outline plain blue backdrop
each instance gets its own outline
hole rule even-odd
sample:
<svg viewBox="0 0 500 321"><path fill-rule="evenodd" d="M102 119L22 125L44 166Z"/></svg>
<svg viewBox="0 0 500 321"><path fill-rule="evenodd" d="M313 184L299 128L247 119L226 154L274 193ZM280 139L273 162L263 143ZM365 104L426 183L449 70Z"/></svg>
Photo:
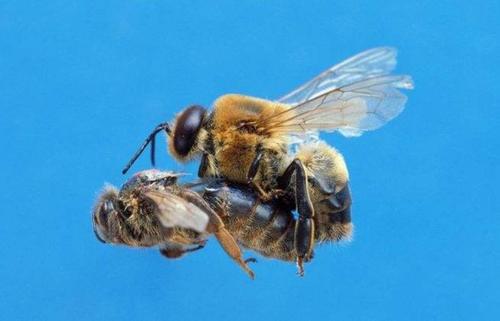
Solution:
<svg viewBox="0 0 500 321"><path fill-rule="evenodd" d="M499 1L216 1L0 1L0 139L1 143L0 320L390 320L497 320L500 302L499 149ZM352 244L320 247L303 280L296 276L293 264L263 259L253 266L258 278L252 282L229 260L213 239L205 250L176 261L167 261L154 250L140 250L103 245L94 238L89 212L104 182L120 185L125 179L119 171L148 132L159 122L171 119L181 108L193 103L208 105L217 97L229 91L275 99L336 62L363 50L384 44L399 48L398 72L412 74L416 84L403 114L382 129L351 140L332 134L322 136L344 153L350 169L354 199L353 216L356 229ZM177 164L164 152L157 159L160 168L194 172L197 164L185 166ZM147 156L141 158L134 170L149 167Z"/></svg>

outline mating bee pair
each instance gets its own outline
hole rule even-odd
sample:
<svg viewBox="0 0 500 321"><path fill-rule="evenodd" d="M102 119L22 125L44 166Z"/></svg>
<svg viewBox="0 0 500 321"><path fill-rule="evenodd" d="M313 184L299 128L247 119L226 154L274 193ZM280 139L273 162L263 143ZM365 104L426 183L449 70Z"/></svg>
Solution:
<svg viewBox="0 0 500 321"><path fill-rule="evenodd" d="M293 216L295 194L293 190L289 190L278 199L263 201L251 186L218 179L205 179L193 184L180 185L177 181L178 174L153 170L146 170L135 175L119 190L108 186L100 196L93 213L94 230L98 239L106 243L123 244L136 247L159 246L162 254L170 258L177 258L188 252L203 248L208 237L213 234L227 253L253 278L253 273L247 264L250 260L244 260L238 243L265 256L293 262L296 258L297 239L296 230L298 220ZM296 156L305 164L308 174L308 192L314 213L315 232L311 243L337 241L349 238L352 228L350 213L351 198L347 182L338 192L335 187L335 172L325 170L332 160L344 167L342 158L335 150L320 141L303 147Z"/></svg>
<svg viewBox="0 0 500 321"><path fill-rule="evenodd" d="M109 242L111 221L109 213L122 213L134 226L120 227L119 232L130 231L133 238L143 234L142 228L148 225L142 219L146 212L150 223L154 225L154 235L160 235L155 244L166 244L162 253L172 256L172 251L192 250L191 246L204 241L202 236L193 234L186 243L163 239L162 233L170 233L175 240L172 230L163 231L157 223L168 229L180 230L182 225L172 224L176 204L184 208L186 218L190 216L195 224L179 220L187 230L182 233L205 232L214 233L224 248L247 272L251 273L235 241L267 255L296 261L302 275L304 262L311 258L313 247L316 241L343 239L350 234L348 173L341 154L325 144L310 138L320 131L338 131L346 136L357 136L366 131L378 128L397 116L405 106L406 98L398 88L411 89L413 85L410 76L389 75L396 63L396 51L391 48L376 48L359 54L329 69L276 102L239 95L224 95L216 101L212 112L208 113L202 106L191 106L179 114L172 127L167 122L158 125L124 169L124 174L149 144L151 148L151 159L154 166L155 136L164 130L169 137L169 151L181 163L200 156L199 176L203 178L223 178L223 182L214 183L198 194L185 187L179 187L168 174L166 180L147 179L150 175L139 174L136 178L145 181L147 186L137 185L128 197L129 184L118 193L114 190L105 191L94 212L94 223L102 238ZM120 236L114 242L140 246L154 245L126 237ZM292 208L298 211L298 219L293 219ZM208 225L197 225L203 216ZM291 153L292 146L298 146L298 153ZM200 210L206 215L193 215ZM281 220L291 225L280 225Z"/></svg>

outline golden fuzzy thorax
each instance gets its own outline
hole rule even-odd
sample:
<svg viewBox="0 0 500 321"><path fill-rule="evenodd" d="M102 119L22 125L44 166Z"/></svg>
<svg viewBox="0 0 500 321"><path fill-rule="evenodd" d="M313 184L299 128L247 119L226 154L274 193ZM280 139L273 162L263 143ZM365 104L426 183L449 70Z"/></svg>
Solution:
<svg viewBox="0 0 500 321"><path fill-rule="evenodd" d="M272 134L266 133L266 128L249 128L241 127L242 123L263 120L288 108L288 106L274 102L246 96L234 94L229 94L220 97L214 104L213 119L213 135L215 151L215 159L219 175L233 181L243 183L247 183L247 174L251 164L256 155L256 148L259 144L266 151L274 151L280 154L286 153L287 139L286 135ZM262 175L258 175L255 181L259 181ZM279 167L283 167L287 164L283 164Z"/></svg>

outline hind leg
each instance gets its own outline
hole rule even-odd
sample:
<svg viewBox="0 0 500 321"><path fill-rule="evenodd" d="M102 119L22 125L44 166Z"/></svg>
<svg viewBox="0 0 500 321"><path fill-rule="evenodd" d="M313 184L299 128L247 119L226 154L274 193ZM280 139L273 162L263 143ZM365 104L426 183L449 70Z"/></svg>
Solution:
<svg viewBox="0 0 500 321"><path fill-rule="evenodd" d="M301 160L305 167L309 184L308 188L315 213L314 220L316 224L315 239L316 242L328 241L337 241L349 238L352 230L351 218L350 216L351 196L349 186L349 177L348 170L342 155L336 149L321 141L317 141L301 146L296 154L296 158Z"/></svg>
<svg viewBox="0 0 500 321"><path fill-rule="evenodd" d="M297 257L298 272L300 276L304 275L303 262L310 260L313 247L315 226L314 217L314 210L309 193L308 181L307 179L306 170L301 160L295 159L289 166L279 180L280 185L287 189L291 185L292 178L295 178L293 188L295 191L295 202L297 210L299 216L295 224L294 241L294 246Z"/></svg>
<svg viewBox="0 0 500 321"><path fill-rule="evenodd" d="M241 249L234 238L225 227L223 222L219 215L210 207L200 195L191 191L185 190L180 193L182 198L189 201L204 211L209 217L209 221L206 232L213 233L217 240L227 254L246 272L251 279L254 279L255 275L247 264L253 260L244 260Z"/></svg>

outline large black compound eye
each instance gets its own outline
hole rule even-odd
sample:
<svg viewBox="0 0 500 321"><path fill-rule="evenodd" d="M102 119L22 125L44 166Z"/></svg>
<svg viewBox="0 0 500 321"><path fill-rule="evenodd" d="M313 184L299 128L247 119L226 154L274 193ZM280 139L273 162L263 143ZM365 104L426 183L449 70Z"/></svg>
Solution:
<svg viewBox="0 0 500 321"><path fill-rule="evenodd" d="M202 106L194 105L187 108L177 119L173 136L174 142L174 150L179 156L184 157L188 155L192 148L196 140L196 137L201 126L205 115L206 111Z"/></svg>

